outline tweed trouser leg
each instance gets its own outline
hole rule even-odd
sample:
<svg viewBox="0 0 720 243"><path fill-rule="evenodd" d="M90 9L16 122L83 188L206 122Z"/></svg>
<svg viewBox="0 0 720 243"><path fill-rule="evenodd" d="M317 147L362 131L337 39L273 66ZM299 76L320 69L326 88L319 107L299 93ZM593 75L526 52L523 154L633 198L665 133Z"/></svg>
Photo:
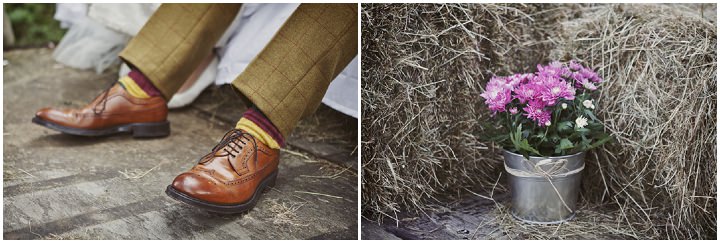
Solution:
<svg viewBox="0 0 720 243"><path fill-rule="evenodd" d="M213 47L234 19L240 8L241 4L162 4L143 27L139 33L132 39L120 54L120 58L130 65L140 70L155 86L168 101L183 84L202 61L206 57L211 54Z"/></svg>
<svg viewBox="0 0 720 243"><path fill-rule="evenodd" d="M300 119L313 113L319 105L330 83L347 65L357 54L357 4L301 4L298 8L284 24L271 41L233 82L234 86L240 90L278 129L283 136L287 137Z"/></svg>
<svg viewBox="0 0 720 243"><path fill-rule="evenodd" d="M357 54L357 4L301 4L285 23L270 42L234 81L233 85L245 95L278 129L283 136L287 137L300 119L313 113L319 105L330 83ZM120 54L121 58L141 71L163 94L166 99L170 99L199 64L211 51L214 45L230 24L240 8L240 4L163 4L153 15L138 34Z"/></svg>

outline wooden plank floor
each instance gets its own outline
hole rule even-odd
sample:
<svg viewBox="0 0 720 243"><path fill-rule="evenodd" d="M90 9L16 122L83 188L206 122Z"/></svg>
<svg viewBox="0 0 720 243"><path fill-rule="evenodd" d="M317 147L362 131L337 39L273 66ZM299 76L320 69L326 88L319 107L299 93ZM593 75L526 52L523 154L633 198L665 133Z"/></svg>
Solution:
<svg viewBox="0 0 720 243"><path fill-rule="evenodd" d="M30 49L5 52L3 57L11 62L4 70L3 213L4 239L328 239L357 239L357 172L292 147L281 153L281 163L277 186L262 196L256 208L242 215L219 215L188 207L171 199L164 194L164 189L176 175L189 168L215 145L225 132L234 125L209 117L206 111L193 108L170 112L171 131L170 137L159 139L134 139L129 136L86 138L64 135L31 123L31 119L37 109L46 106L79 106L86 103L116 77L111 71L99 76L91 71L78 71L54 63L51 58L51 51L46 49ZM338 175L330 178L317 177Z"/></svg>

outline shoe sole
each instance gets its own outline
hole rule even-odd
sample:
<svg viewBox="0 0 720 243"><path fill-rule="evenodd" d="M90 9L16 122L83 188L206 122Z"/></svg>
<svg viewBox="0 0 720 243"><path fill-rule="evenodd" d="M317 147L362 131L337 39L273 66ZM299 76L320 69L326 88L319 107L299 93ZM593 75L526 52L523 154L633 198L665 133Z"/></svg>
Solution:
<svg viewBox="0 0 720 243"><path fill-rule="evenodd" d="M220 204L209 202L195 198L177 190L170 184L165 191L167 195L176 200L191 206L197 207L209 211L224 214L236 214L248 211L254 207L258 200L261 193L274 186L277 175L277 170L262 180L259 186L255 190L254 194L248 201L238 204Z"/></svg>
<svg viewBox="0 0 720 243"><path fill-rule="evenodd" d="M39 117L35 116L32 120L33 123L58 131L67 134L92 137L99 136L104 136L125 133L131 133L133 137L139 138L162 137L168 136L170 132L170 126L168 121L151 123L133 123L102 129L83 129L63 126L43 119Z"/></svg>

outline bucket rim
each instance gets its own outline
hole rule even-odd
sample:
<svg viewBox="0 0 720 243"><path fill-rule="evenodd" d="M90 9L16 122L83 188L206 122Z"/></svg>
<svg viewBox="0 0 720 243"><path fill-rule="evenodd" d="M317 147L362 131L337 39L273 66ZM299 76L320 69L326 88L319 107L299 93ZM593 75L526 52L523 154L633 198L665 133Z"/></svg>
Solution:
<svg viewBox="0 0 720 243"><path fill-rule="evenodd" d="M565 159L579 156L586 153L586 151L582 151L574 154L561 156L552 156L548 157L540 156L529 156L530 159ZM521 154L515 153L503 148L503 152L512 155L516 156L525 157Z"/></svg>

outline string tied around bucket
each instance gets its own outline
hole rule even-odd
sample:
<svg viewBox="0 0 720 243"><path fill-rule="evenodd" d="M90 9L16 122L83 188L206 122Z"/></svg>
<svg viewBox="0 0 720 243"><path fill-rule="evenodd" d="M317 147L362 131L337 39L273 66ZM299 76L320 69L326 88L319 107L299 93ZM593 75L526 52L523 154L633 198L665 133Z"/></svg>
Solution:
<svg viewBox="0 0 720 243"><path fill-rule="evenodd" d="M585 167L584 162L580 168L572 170L567 169L565 165L567 164L568 160L566 159L559 159L555 160L551 159L545 159L541 160L536 163L532 163L530 160L523 158L522 166L526 169L522 170L508 167L507 162L504 163L505 170L510 174L517 177L528 178L543 177L550 183L560 200L569 212L574 213L574 211L569 207L552 181L552 178L566 177L581 172Z"/></svg>

